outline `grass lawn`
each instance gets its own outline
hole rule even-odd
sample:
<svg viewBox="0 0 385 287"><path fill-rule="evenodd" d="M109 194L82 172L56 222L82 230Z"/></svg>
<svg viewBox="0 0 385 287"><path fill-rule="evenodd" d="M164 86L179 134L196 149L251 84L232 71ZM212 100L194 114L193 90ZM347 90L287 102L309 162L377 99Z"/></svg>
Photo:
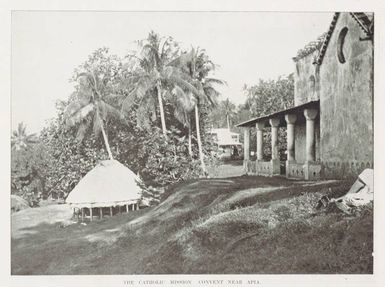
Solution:
<svg viewBox="0 0 385 287"><path fill-rule="evenodd" d="M356 216L346 216L335 210L315 211L313 207L321 195L331 191L337 194L347 192L352 181L301 182L284 179L247 176L229 178L197 180L173 186L159 206L86 223L88 225L68 224L68 218L71 214L63 204L20 211L12 215L11 274L160 274L241 273L246 274L275 273L372 273L373 217L370 209Z"/></svg>

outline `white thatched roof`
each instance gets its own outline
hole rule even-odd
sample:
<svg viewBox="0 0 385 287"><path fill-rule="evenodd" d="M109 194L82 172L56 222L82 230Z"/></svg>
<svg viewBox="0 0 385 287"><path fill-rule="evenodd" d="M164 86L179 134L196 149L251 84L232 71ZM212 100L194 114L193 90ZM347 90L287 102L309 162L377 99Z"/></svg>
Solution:
<svg viewBox="0 0 385 287"><path fill-rule="evenodd" d="M137 203L141 199L142 190L138 184L141 180L132 171L117 161L115 160L106 160L101 162L81 179L75 188L71 192L66 199L66 203L70 204L75 207L107 207L112 206Z"/></svg>

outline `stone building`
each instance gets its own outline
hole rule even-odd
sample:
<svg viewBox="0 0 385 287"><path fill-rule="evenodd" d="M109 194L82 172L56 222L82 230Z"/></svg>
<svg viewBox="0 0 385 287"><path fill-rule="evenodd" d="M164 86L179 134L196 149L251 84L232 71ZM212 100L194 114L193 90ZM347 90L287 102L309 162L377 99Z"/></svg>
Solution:
<svg viewBox="0 0 385 287"><path fill-rule="evenodd" d="M287 134L287 160L285 166L285 175L290 178L316 179L321 178L341 178L358 175L364 168L373 167L373 40L374 18L373 14L365 13L334 13L332 21L327 32L316 41L309 44L294 57L295 66L294 79L295 83L294 98L295 106L291 108L258 118L254 118L237 125L244 128L244 167L248 173L263 175L277 175L281 173L278 149L278 128L286 128ZM263 161L263 131L265 127L270 127L272 142L272 157L270 161ZM255 128L257 132L257 159L251 162L249 154L250 128Z"/></svg>

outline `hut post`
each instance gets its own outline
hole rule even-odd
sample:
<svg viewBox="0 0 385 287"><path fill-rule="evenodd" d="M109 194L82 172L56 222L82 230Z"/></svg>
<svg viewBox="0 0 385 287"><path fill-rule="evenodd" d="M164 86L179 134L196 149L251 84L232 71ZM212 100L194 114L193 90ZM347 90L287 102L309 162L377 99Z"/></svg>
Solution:
<svg viewBox="0 0 385 287"><path fill-rule="evenodd" d="M90 221L93 221L93 218L92 207L89 208L90 212Z"/></svg>
<svg viewBox="0 0 385 287"><path fill-rule="evenodd" d="M128 214L129 211L129 207L127 203L126 205L126 211Z"/></svg>
<svg viewBox="0 0 385 287"><path fill-rule="evenodd" d="M109 210L110 208L110 215L112 218L113 214L112 206L110 206Z"/></svg>
<svg viewBox="0 0 385 287"><path fill-rule="evenodd" d="M100 214L100 219L104 218L103 217L103 208L101 207L99 208Z"/></svg>
<svg viewBox="0 0 385 287"><path fill-rule="evenodd" d="M81 220L83 223L84 219L84 208L81 208Z"/></svg>

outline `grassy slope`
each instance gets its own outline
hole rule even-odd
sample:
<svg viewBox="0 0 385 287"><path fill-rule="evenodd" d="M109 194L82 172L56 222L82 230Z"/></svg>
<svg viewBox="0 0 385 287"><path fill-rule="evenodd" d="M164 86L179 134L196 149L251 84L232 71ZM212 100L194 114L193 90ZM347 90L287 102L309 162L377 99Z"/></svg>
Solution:
<svg viewBox="0 0 385 287"><path fill-rule="evenodd" d="M193 181L175 187L167 198L157 207L108 218L85 225L74 224L64 227L59 223L47 222L13 231L12 246L12 274L98 274L191 273L372 273L372 214L369 210L356 217L347 217L336 211L314 213L313 206L329 186L336 194L348 190L351 182L331 182L314 185L277 178L249 177Z"/></svg>

